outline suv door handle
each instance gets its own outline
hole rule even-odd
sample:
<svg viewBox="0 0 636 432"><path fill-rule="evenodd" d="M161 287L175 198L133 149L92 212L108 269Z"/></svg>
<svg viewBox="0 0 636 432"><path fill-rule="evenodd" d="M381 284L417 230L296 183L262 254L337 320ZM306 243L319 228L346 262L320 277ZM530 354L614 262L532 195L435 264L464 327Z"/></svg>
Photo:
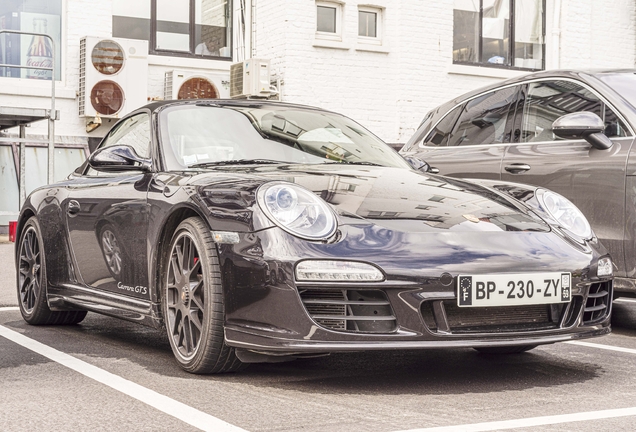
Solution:
<svg viewBox="0 0 636 432"><path fill-rule="evenodd" d="M504 169L509 172L515 174L521 173L527 171L531 170L531 166L527 164L515 163L517 164L512 164L505 167Z"/></svg>
<svg viewBox="0 0 636 432"><path fill-rule="evenodd" d="M68 204L67 213L70 217L73 217L77 215L80 211L80 203L75 200L70 200Z"/></svg>

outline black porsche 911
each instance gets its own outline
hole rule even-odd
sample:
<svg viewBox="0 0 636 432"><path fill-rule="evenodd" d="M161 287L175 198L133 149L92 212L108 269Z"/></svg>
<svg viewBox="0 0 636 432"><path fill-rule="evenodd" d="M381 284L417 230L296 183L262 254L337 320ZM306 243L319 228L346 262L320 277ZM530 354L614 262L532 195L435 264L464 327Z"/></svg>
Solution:
<svg viewBox="0 0 636 432"><path fill-rule="evenodd" d="M311 107L260 101L197 100L151 103L119 121L88 160L64 181L33 191L20 212L16 248L17 288L22 316L29 324L77 324L91 311L165 329L178 364L187 371L197 373L233 372L246 363L280 361L341 351L454 347L471 347L486 353L521 353L538 345L609 334L612 290L612 261L577 208L561 196L546 189L496 181L475 183L438 176L413 169L404 159L365 128L344 116Z"/></svg>

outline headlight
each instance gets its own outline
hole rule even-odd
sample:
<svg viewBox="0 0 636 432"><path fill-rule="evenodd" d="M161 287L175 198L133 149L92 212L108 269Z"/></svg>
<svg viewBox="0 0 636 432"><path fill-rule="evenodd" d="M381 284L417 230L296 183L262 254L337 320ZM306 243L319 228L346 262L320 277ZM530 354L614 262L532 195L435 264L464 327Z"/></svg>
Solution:
<svg viewBox="0 0 636 432"><path fill-rule="evenodd" d="M325 240L334 234L337 228L336 218L330 207L321 199L313 193L297 185L281 182L271 182L260 187L257 193L257 199L261 208L270 219L281 228L296 236L311 240Z"/></svg>
<svg viewBox="0 0 636 432"><path fill-rule="evenodd" d="M543 210L558 222L561 227L573 234L581 238L587 239L592 237L592 230L586 218L577 207L564 197L554 192L540 189L537 192L538 199Z"/></svg>

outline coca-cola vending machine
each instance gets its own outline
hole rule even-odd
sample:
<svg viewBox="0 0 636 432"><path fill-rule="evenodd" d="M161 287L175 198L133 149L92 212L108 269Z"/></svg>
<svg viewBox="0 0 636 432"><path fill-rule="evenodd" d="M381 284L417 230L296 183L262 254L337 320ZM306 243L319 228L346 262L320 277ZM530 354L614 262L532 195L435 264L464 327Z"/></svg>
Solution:
<svg viewBox="0 0 636 432"><path fill-rule="evenodd" d="M0 56L6 64L29 65L43 67L52 67L54 50L50 39L42 36L18 35L5 34L0 41ZM26 32L43 33L51 36L55 44L55 55L56 79L61 79L60 45L61 37L60 16L56 15L24 12L13 12L0 17L0 24L2 28ZM0 68L0 76L18 77L32 79L39 79L50 80L52 75L51 71L41 70L9 68Z"/></svg>

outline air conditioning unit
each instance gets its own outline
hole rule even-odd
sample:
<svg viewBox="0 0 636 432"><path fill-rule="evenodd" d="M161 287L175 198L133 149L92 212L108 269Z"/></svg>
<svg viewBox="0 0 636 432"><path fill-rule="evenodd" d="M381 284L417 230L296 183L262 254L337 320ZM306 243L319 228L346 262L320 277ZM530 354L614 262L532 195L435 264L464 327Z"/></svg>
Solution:
<svg viewBox="0 0 636 432"><path fill-rule="evenodd" d="M229 89L228 91L229 75L226 73L197 73L188 71L176 70L172 70L165 73L164 88L164 100L189 99L216 98L229 98Z"/></svg>
<svg viewBox="0 0 636 432"><path fill-rule="evenodd" d="M270 64L269 60L255 59L249 59L242 62L231 65L230 76L230 97L238 99L243 98L267 98L271 95L270 84Z"/></svg>
<svg viewBox="0 0 636 432"><path fill-rule="evenodd" d="M142 106L147 103L148 41L113 38L87 37L80 39L79 116L90 117L118 118Z"/></svg>

